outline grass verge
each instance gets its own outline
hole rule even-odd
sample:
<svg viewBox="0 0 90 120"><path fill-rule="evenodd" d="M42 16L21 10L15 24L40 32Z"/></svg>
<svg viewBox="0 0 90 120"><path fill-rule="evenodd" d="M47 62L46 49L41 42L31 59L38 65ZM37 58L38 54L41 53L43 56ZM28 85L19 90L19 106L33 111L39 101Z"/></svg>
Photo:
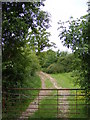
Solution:
<svg viewBox="0 0 90 120"><path fill-rule="evenodd" d="M64 88L79 88L79 85L76 85L75 87L74 81L76 81L76 78L72 76L72 72L68 73L64 73L56 74L51 74L52 77L56 79L58 86Z"/></svg>
<svg viewBox="0 0 90 120"><path fill-rule="evenodd" d="M76 98L76 92L75 90L71 90L73 91L69 91L71 95L75 95L75 96L69 96L67 100L69 104L69 108L70 110L68 116L70 118L75 118L80 119L78 118L84 119L82 118L87 118L87 113L86 115L87 107L87 106L83 104L85 104L85 100L86 98L82 96L77 96ZM75 85L76 78L74 77L73 76L72 72L68 73L64 73L58 74L52 74L52 77L56 79L58 86L62 87L63 88L70 88L71 89L76 88L80 88L80 86L79 85ZM78 95L82 94L81 91L77 91L77 93ZM83 92L85 92L84 90Z"/></svg>
<svg viewBox="0 0 90 120"><path fill-rule="evenodd" d="M38 91L26 90L20 90L18 91L12 91L12 98L9 94L8 98L5 103L6 108L4 108L2 116L3 116L2 120L7 120L11 119L12 120L16 119L20 116L23 111L25 111L30 103L31 102L36 98L34 97L37 97ZM36 75L32 77L31 78L26 80L23 87L26 88L41 88L41 81L39 77L39 76ZM35 96L32 96L32 94L35 95ZM18 94L20 95L17 95Z"/></svg>

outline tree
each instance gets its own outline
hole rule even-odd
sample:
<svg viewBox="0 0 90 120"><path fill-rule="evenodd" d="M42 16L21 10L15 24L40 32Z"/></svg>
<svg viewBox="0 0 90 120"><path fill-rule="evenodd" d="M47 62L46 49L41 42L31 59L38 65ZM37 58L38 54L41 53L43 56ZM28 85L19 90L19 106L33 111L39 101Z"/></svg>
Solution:
<svg viewBox="0 0 90 120"><path fill-rule="evenodd" d="M90 86L89 81L90 83L89 79L90 75L89 72L90 74L90 69L88 65L90 58L90 46L89 42L90 44L89 40L90 36L89 32L90 22L87 20L88 16L89 15L86 15L80 18L81 19L73 20L72 16L71 19L69 21L63 22L60 21L58 24L61 26L59 28L61 31L59 35L60 39L63 43L63 45L67 46L68 48L70 47L74 53L78 55L78 56L81 60L81 63L79 69L78 67L79 73L79 82L81 86L82 87L88 89ZM66 27L67 26L69 27Z"/></svg>
<svg viewBox="0 0 90 120"><path fill-rule="evenodd" d="M49 21L47 12L45 18L43 14L43 16L40 16L42 12L40 9L40 6L44 4L41 1L40 3L38 2L32 3L34 2L24 3L19 3L11 2L13 3L7 2L9 3L3 3L2 6L3 15L2 13L3 23L2 28L3 26L2 35L3 35L2 38L3 55L3 62L4 60L4 59L8 58L13 57L13 54L17 53L19 50L19 48L25 46L26 40L26 34L28 34L28 29L32 29L34 36L37 30L37 28L41 29L45 29L49 27ZM19 11L18 9L19 7Z"/></svg>
<svg viewBox="0 0 90 120"><path fill-rule="evenodd" d="M31 30L31 32L29 32L28 40L30 47L33 51L36 51L37 55L41 55L39 54L46 48L55 47L55 43L51 42L50 42L48 37L50 36L50 33L45 30L38 30L36 34L33 34Z"/></svg>
<svg viewBox="0 0 90 120"><path fill-rule="evenodd" d="M43 52L40 54L40 58L39 58L41 66L45 72L50 73L58 73L69 72L73 71L74 65L76 68L76 64L74 63L76 59L74 61L74 54L73 53L71 54L68 53L63 51L64 52L56 51L56 52L52 50L47 50L49 51Z"/></svg>
<svg viewBox="0 0 90 120"><path fill-rule="evenodd" d="M70 46L72 50L78 57L79 59L78 63L79 62L77 69L77 73L79 74L76 74L78 77L77 81L81 87L81 88L85 88L86 92L87 92L86 96L87 100L86 98L86 103L90 104L90 66L89 68L90 64L90 16L88 15L81 17L81 19L74 20L73 21L71 17L71 21L69 21L62 23L61 21L59 22L60 26L59 29L61 29L60 35L59 36L61 41L62 39L63 44L69 48ZM90 111L90 107L88 105L88 112ZM90 118L89 112L88 114L88 118ZM68 26L67 28L65 24L68 24Z"/></svg>
<svg viewBox="0 0 90 120"><path fill-rule="evenodd" d="M2 22L3 20L2 27L2 49L3 57L2 55L3 65L3 87L15 87L15 86L19 87L16 85L20 83L20 87L21 86L26 76L29 76L34 74L38 66L38 62L37 57L34 52L29 48L28 47L28 40L26 39L30 28L34 35L35 36L38 30L38 28L42 30L46 30L49 26L49 20L48 13L44 12L44 14L41 13L44 11L40 10L40 6L45 4L43 4L43 2L4 2L3 1L2 5Z"/></svg>
<svg viewBox="0 0 90 120"><path fill-rule="evenodd" d="M88 43L87 37L84 36L86 36L86 32L85 32L88 26L86 18L86 16L82 17L81 19L73 20L73 17L71 17L69 21L63 22L59 21L58 23L60 26L58 29L62 30L61 31L59 35L60 39L61 40L62 40L63 45L67 46L69 49L69 47L74 51L76 52L77 50L80 54L81 51L81 54L86 51L87 53L88 48L87 41ZM66 27L67 26L69 27Z"/></svg>
<svg viewBox="0 0 90 120"><path fill-rule="evenodd" d="M46 50L46 54L43 64L42 68L43 67L45 67L46 68L52 64L58 61L57 60L56 52L52 50L48 50L47 52Z"/></svg>

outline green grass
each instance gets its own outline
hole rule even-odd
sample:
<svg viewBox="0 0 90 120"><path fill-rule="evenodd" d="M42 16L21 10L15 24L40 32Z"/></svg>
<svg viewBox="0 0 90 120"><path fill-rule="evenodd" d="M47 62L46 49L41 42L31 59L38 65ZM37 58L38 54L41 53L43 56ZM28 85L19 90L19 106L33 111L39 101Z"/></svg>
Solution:
<svg viewBox="0 0 90 120"><path fill-rule="evenodd" d="M43 120L45 118L57 118L57 101L57 97L55 96L50 96L52 97L47 97L42 100L39 106L39 110L34 113L34 115L29 118L29 120L33 118L38 118ZM63 88L74 88L72 87L76 88L78 87L74 86L74 82L75 78L72 77L72 73L63 73L61 74L52 74L51 76L56 79L58 86L59 88L59 86ZM46 78L45 83L46 87L49 88L53 87L53 85L48 78L47 80ZM54 109L52 111L48 110L43 110L47 108L52 109L50 108ZM55 106L49 106L48 104L56 104ZM53 91L52 94L55 94L55 91ZM47 105L44 106L44 104L47 104ZM63 96L59 97L62 98L62 97ZM41 108L42 110L43 111L40 110ZM54 100L49 100L52 99Z"/></svg>
<svg viewBox="0 0 90 120"><path fill-rule="evenodd" d="M63 88L71 88L69 89L76 88L80 88L78 84L76 85L75 86L76 77L73 77L73 75L71 71L70 73L66 73L56 74L52 74L51 76L56 79L58 86L62 87ZM84 101L83 97L78 96L77 98L78 100L77 101L77 109L80 109L78 110L77 111L77 113L81 113L79 114L70 114L68 115L70 119L71 118L86 118L87 117L86 113L86 109L85 106L81 105L78 104L85 104L85 99ZM70 113L75 113L76 111L76 106L76 105L74 106L75 105L71 106L70 104L76 104L76 98L76 96L69 96L68 98L69 106L70 110L71 108ZM76 94L76 91L70 91L70 94ZM78 91L77 94L81 94L81 91ZM70 99L74 99L72 100L70 102ZM75 110L72 110L73 109Z"/></svg>
<svg viewBox="0 0 90 120"><path fill-rule="evenodd" d="M53 88L53 85L48 78L47 80L46 78L45 83L46 88Z"/></svg>
<svg viewBox="0 0 90 120"><path fill-rule="evenodd" d="M19 101L19 96L16 97L17 99L18 100L14 99L13 98L15 97L14 94L12 99L11 97L8 97L7 104L6 102L7 107L7 111L6 114L4 110L4 113L1 115L3 115L3 119L1 120L6 120L13 119L11 120L18 118L21 114L22 112L26 110L26 109L30 103L31 102L36 98L34 97L37 97L37 95L39 91L25 90L27 91L23 90L20 90L20 91L16 91L17 94L19 92L20 94L24 94L24 96L21 96ZM39 76L36 75L32 77L31 78L26 80L23 87L28 88L41 88L41 81L39 77ZM32 96L32 100L30 100L31 96ZM33 96L31 95L34 94L35 96Z"/></svg>
<svg viewBox="0 0 90 120"><path fill-rule="evenodd" d="M28 120L32 120L32 118L37 118L43 120L45 119L43 118L48 118L48 119L52 118L56 118L57 114L57 96L55 96L56 92L57 91L52 91L50 94L52 95L48 97L45 97L44 100L43 98L39 104L39 110L38 110L31 116L30 116ZM46 89L47 88L53 88L53 84L51 83L50 79L46 79L45 82ZM52 106L48 104L54 104L56 105L52 105Z"/></svg>
<svg viewBox="0 0 90 120"><path fill-rule="evenodd" d="M44 120L44 118L49 118L49 119L51 118L52 119L56 117L57 115L57 96L53 96L57 93L54 91L50 93L52 94L52 96L46 97L44 99L43 98L39 104L39 110L34 113L28 120L32 120L32 118L35 119L33 118L38 118L42 120ZM26 110L26 109L30 103L30 102L34 100L37 95L38 94L38 91L28 91L30 90L24 92L25 95L29 94L28 95L28 97L32 96L33 94L36 95L36 96L33 97L33 100L25 99L27 100L18 101L20 100L15 101L15 105L14 103L12 107L11 106L11 111L8 111L8 114L3 114L4 116L3 120L8 120L8 119L12 118L16 118L16 113L18 118L18 115L19 117L21 113ZM75 86L74 83L74 82L76 78L72 76L72 73L63 73L59 74L52 74L51 76L56 79L58 87L61 86L59 87L66 88L79 88L79 85ZM24 83L24 87L33 88L40 88L41 86L41 82L39 77L37 76L34 77L29 80L28 78L25 84ZM88 117L85 114L86 109L82 106L77 106L80 110L79 112L82 114L78 115L73 115L69 114L68 117L71 118L83 118ZM45 83L46 87L48 88L52 88L53 86L53 85L48 78L47 80L46 78ZM72 99L73 97L73 100L71 101L68 100L69 104L76 104L76 98L76 96L72 96L68 97L68 99ZM83 99L82 101L80 97L77 97L78 100L79 98L78 102L77 100L78 104L81 103L85 103L85 102ZM74 106L70 106L70 109L76 109L76 107L76 105ZM44 105L45 104L55 104L54 106ZM73 92L70 92L70 94L75 94L75 91L71 91ZM53 110L44 110L48 108ZM20 93L23 93L23 91L20 91ZM10 104L8 101L8 105ZM73 112L72 110L69 112ZM78 94L80 94L79 91ZM42 112L41 110L42 108ZM6 119L5 118L6 115Z"/></svg>
<svg viewBox="0 0 90 120"><path fill-rule="evenodd" d="M71 72L69 73L65 73L55 74L51 74L52 77L56 79L58 86L59 88L59 86L63 88L79 88L79 85L74 86L76 85L74 85L74 81L77 79L71 75L73 74Z"/></svg>

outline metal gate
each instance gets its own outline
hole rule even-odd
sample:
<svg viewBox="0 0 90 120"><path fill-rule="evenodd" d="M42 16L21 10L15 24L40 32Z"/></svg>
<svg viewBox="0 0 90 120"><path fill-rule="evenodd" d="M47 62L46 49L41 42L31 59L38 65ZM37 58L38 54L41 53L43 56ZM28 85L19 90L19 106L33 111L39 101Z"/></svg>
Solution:
<svg viewBox="0 0 90 120"><path fill-rule="evenodd" d="M3 120L10 120L8 119L15 120L29 120L33 118L39 118L39 119L47 118L51 119L50 118L54 119L61 118L88 118L88 112L90 104L88 102L88 97L85 97L88 95L89 97L89 93L88 93L83 89L40 89L22 88L13 88L3 91L3 105L2 103L3 108L3 112L2 117L3 115Z"/></svg>

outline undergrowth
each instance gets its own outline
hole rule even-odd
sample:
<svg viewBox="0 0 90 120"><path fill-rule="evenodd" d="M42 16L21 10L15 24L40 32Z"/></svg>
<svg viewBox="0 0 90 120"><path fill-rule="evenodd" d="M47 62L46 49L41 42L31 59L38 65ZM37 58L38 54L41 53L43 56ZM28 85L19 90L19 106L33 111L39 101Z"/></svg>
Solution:
<svg viewBox="0 0 90 120"><path fill-rule="evenodd" d="M36 98L39 91L31 90L12 90L12 93L9 93L9 94L6 101L5 100L5 104L6 108L3 109L3 113L2 116L3 116L2 120L7 120L11 119L12 120L16 119L21 116L22 112L25 111L30 103L31 102ZM27 88L41 88L41 81L39 77L40 76L34 75L36 76L31 77L24 82L24 86L22 87ZM36 95L34 96L31 95Z"/></svg>

